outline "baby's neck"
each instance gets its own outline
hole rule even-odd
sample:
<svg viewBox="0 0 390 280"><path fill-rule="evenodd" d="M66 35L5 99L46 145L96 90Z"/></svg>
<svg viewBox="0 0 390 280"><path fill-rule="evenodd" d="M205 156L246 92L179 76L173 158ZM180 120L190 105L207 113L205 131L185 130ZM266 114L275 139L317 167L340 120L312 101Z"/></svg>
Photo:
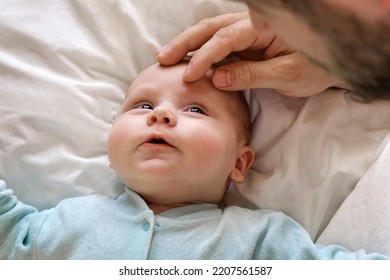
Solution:
<svg viewBox="0 0 390 280"><path fill-rule="evenodd" d="M154 213L156 215L157 215L163 212L171 209L174 208L183 206L188 205L188 203L176 204L172 205L164 204L158 204L147 202L147 203L149 207Z"/></svg>

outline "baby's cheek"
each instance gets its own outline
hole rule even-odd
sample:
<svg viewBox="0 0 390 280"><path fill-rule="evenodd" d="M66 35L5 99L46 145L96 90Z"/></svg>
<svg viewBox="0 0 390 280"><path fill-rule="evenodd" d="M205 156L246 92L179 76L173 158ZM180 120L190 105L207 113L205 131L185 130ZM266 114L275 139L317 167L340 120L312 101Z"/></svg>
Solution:
<svg viewBox="0 0 390 280"><path fill-rule="evenodd" d="M127 140L128 134L127 136L128 132L120 126L114 126L111 130L108 136L107 145L108 156L111 163L112 164L116 164L114 163L120 162L121 158L125 151L124 150L126 147L126 143L128 143L128 138Z"/></svg>
<svg viewBox="0 0 390 280"><path fill-rule="evenodd" d="M122 134L118 129L112 128L108 136L107 145L108 151L108 155L110 156L114 153L121 141L121 134Z"/></svg>
<svg viewBox="0 0 390 280"><path fill-rule="evenodd" d="M192 147L196 149L195 153L199 156L199 162L208 165L211 163L219 165L225 163L225 162L233 152L229 147L228 142L230 142L219 134L208 133L210 134L205 133L203 137L198 139L192 143Z"/></svg>

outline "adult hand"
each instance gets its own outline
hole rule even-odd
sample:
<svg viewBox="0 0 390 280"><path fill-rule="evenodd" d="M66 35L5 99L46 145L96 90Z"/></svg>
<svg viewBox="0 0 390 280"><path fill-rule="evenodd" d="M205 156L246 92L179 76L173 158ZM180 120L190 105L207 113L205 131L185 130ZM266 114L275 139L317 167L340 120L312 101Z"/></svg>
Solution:
<svg viewBox="0 0 390 280"><path fill-rule="evenodd" d="M238 55L242 60L223 65L215 70L212 77L213 85L223 90L241 90L251 88L271 88L289 96L309 96L320 92L331 86L349 88L347 84L339 80L315 65L309 62L306 57L290 48L279 38L265 20L260 30L255 30L251 23L248 12L227 14L203 20L174 38L157 52L157 59L161 65L172 65L178 62L191 51L196 51L183 75L183 80L187 82L195 81L201 78L211 66L232 53Z"/></svg>

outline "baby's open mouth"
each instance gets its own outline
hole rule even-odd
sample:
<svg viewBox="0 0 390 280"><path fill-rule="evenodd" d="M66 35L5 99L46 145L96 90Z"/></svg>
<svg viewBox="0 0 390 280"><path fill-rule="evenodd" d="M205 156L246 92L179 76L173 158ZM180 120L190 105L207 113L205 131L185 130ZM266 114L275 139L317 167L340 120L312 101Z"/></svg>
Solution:
<svg viewBox="0 0 390 280"><path fill-rule="evenodd" d="M164 139L154 138L152 139L147 143L156 144L168 144Z"/></svg>
<svg viewBox="0 0 390 280"><path fill-rule="evenodd" d="M173 147L172 144L167 141L162 137L158 135L151 135L144 143L145 146L145 144L152 147L156 147L158 146L165 147L163 146L168 147L168 146Z"/></svg>

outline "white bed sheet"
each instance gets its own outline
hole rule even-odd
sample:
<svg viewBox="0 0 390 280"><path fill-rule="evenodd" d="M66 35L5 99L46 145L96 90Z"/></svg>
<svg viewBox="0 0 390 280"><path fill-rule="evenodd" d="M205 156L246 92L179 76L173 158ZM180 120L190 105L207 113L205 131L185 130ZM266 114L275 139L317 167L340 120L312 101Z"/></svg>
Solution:
<svg viewBox="0 0 390 280"><path fill-rule="evenodd" d="M232 188L225 199L230 203L251 207L269 208L282 211L292 216L308 230L314 240L322 244L339 244L355 250L361 248L371 252L390 253L389 243L390 223L388 206L390 186L390 102L382 100L364 104L343 90L329 89L320 94L307 98L298 98L287 97L268 90L254 90L247 95L251 105L254 138L252 142L257 153L255 162L246 182ZM369 197L362 205L362 200L365 196ZM381 169L375 168L380 162Z"/></svg>
<svg viewBox="0 0 390 280"><path fill-rule="evenodd" d="M50 1L0 0L0 178L4 179L22 201L42 209L51 207L64 198L96 192L116 196L124 186L106 166L106 138L113 118L132 79L145 67L155 62L155 51L172 37L201 19L222 13L246 9L244 5L222 0L162 0L144 1L138 0L74 1L56 0ZM258 155L246 183L232 188L226 199L228 203L282 210L300 222L310 233L314 240L337 243L353 249L362 248L390 254L388 243L390 234L389 208L386 203L390 189L388 175L390 169L389 154L390 102L384 101L366 104L353 100L341 90L330 90L309 98L293 98L280 95L268 90L256 90L248 96L252 110L254 133L253 143Z"/></svg>

